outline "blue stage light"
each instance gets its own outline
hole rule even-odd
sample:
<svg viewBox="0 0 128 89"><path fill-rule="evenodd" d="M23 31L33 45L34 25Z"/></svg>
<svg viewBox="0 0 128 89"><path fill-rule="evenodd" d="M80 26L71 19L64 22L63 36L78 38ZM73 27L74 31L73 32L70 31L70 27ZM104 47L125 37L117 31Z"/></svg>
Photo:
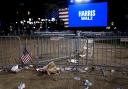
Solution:
<svg viewBox="0 0 128 89"><path fill-rule="evenodd" d="M74 3L74 0L70 0L70 3Z"/></svg>
<svg viewBox="0 0 128 89"><path fill-rule="evenodd" d="M82 0L75 0L76 3L80 3L84 1Z"/></svg>
<svg viewBox="0 0 128 89"><path fill-rule="evenodd" d="M70 3L86 3L92 1L90 0L70 0Z"/></svg>

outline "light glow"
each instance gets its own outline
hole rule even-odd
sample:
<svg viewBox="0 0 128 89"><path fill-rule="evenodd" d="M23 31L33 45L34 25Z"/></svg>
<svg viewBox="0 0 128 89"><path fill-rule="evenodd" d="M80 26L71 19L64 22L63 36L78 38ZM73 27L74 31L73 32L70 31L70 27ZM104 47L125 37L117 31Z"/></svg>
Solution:
<svg viewBox="0 0 128 89"><path fill-rule="evenodd" d="M76 3L81 3L83 1L81 0L75 0Z"/></svg>

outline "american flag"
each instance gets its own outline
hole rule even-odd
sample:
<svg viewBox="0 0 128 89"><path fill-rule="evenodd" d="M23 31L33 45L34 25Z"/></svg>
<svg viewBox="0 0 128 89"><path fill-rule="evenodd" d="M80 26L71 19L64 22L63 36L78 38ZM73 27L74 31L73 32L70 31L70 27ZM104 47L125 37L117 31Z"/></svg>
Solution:
<svg viewBox="0 0 128 89"><path fill-rule="evenodd" d="M62 8L60 9L59 10L59 17L64 23L64 27L68 27L68 8Z"/></svg>
<svg viewBox="0 0 128 89"><path fill-rule="evenodd" d="M23 55L21 56L21 60L23 64L26 64L27 63L32 59L29 53L26 48L26 46L23 51Z"/></svg>

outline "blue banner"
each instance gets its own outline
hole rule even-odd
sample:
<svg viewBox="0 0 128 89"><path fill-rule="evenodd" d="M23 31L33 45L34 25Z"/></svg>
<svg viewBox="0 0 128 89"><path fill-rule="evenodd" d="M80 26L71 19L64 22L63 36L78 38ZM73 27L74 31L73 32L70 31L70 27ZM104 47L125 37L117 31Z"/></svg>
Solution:
<svg viewBox="0 0 128 89"><path fill-rule="evenodd" d="M69 5L69 12L68 16L69 14L68 20L69 18L69 27L96 27L107 26L107 2L103 2L101 3L95 3L79 4Z"/></svg>

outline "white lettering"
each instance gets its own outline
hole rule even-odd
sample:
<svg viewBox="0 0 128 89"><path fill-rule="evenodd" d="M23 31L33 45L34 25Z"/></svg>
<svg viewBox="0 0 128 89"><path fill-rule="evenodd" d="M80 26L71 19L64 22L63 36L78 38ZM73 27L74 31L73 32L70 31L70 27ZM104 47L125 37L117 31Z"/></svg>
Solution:
<svg viewBox="0 0 128 89"><path fill-rule="evenodd" d="M83 10L85 11L80 11L79 10L78 15L81 19L82 20L93 20L93 18L96 14L96 11L94 10Z"/></svg>
<svg viewBox="0 0 128 89"><path fill-rule="evenodd" d="M88 15L86 16L91 16L91 12L92 11L88 10Z"/></svg>
<svg viewBox="0 0 128 89"><path fill-rule="evenodd" d="M84 11L79 11L79 17L84 16Z"/></svg>
<svg viewBox="0 0 128 89"><path fill-rule="evenodd" d="M94 10L86 10L84 11L79 11L78 13L79 17L84 16L95 16L96 15L96 11Z"/></svg>
<svg viewBox="0 0 128 89"><path fill-rule="evenodd" d="M96 15L96 11L94 9L92 12L92 16L95 16Z"/></svg>
<svg viewBox="0 0 128 89"><path fill-rule="evenodd" d="M87 16L85 17L81 17L81 20L93 20L93 17L91 16Z"/></svg>

